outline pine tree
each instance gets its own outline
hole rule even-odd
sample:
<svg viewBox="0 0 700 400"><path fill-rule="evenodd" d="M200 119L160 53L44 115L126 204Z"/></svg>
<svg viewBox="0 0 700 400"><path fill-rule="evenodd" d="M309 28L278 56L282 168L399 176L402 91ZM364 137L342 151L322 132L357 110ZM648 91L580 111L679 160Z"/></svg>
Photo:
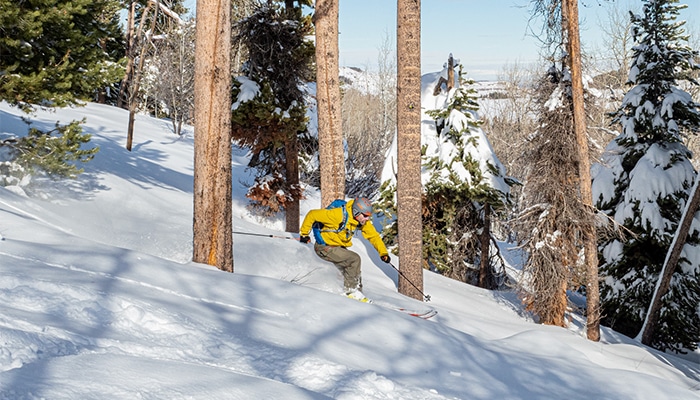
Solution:
<svg viewBox="0 0 700 400"><path fill-rule="evenodd" d="M119 0L58 0L46 1L30 0L24 1L0 0L0 24L3 33L0 37L0 99L29 112L37 105L44 107L74 105L92 98L116 81L121 73L121 57L123 53L118 12L120 5ZM15 174L46 173L55 177L73 177L83 171L73 163L89 161L96 152L98 148L87 149L83 147L89 142L90 135L82 133L80 122L75 121L65 126L56 125L55 129L45 132L30 127L26 136L19 138L11 138L0 141L0 146L9 149L10 157L19 168L11 167Z"/></svg>
<svg viewBox="0 0 700 400"><path fill-rule="evenodd" d="M449 63L442 72L423 76L422 81L430 84L421 91L434 95L422 99L423 105L432 104L440 107L424 112L422 133L422 256L429 268L458 280L479 285L479 267L482 261L495 261L482 249L480 237L484 233L490 242L491 235L486 223L486 207L497 212L503 210L509 203L510 188L515 182L506 176L504 167L495 155L480 124L476 91L472 88L473 81L465 78L460 65L454 66ZM390 157L382 178L381 196L377 204L383 220L391 222L381 230L385 243L394 244L398 232L394 219L397 213L394 198L396 190L392 161ZM496 276L492 276L489 282L482 282L483 286L494 288ZM457 78L449 78L453 69L458 69ZM492 262L491 271L496 270L496 264Z"/></svg>
<svg viewBox="0 0 700 400"><path fill-rule="evenodd" d="M267 213L273 213L284 209L286 213L286 231L297 232L299 228L299 211L298 204L303 194L299 179L299 141L308 143L311 139L306 128L306 107L304 83L312 80L311 64L314 53L313 45L307 38L311 30L311 18L302 15L301 5L308 5L308 1L301 1L298 7L293 6L293 1L285 1L285 8L274 4L261 5L251 16L240 23L236 41L246 46L248 50L248 60L244 66L244 76L234 81L234 96L237 100L234 105L232 130L233 138L241 145L251 149L252 154L249 166L256 169L255 183L247 194L255 206ZM242 89L242 84L251 82L257 87L254 98L246 98L251 92Z"/></svg>
<svg viewBox="0 0 700 400"><path fill-rule="evenodd" d="M692 100L690 95L678 87L679 81L688 80L695 65L692 60L699 55L687 46L682 27L684 23L675 21L681 8L675 0L645 0L643 15L631 14L635 46L628 84L633 85L614 114L614 123L620 124L621 132L609 145L594 175L594 198L598 207L631 233L626 239L606 238L599 246L601 261L601 295L603 323L633 338L640 330L653 295L665 257L679 223L688 192L697 176L690 162L691 154L683 142L686 135L700 132L700 105ZM654 347L664 350L682 351L695 348L700 340L700 317L696 311L700 299L700 260L697 255L700 244L700 225L696 221L686 241L686 250L672 279L670 290L662 300L658 329L652 341Z"/></svg>
<svg viewBox="0 0 700 400"><path fill-rule="evenodd" d="M117 81L122 71L119 49L123 49L118 23L118 0L56 0L48 1L30 0L24 1L0 0L0 23L3 33L0 37L0 98L14 105L40 104L54 106L63 106L89 99L96 94L96 90L106 87Z"/></svg>
<svg viewBox="0 0 700 400"><path fill-rule="evenodd" d="M480 238L483 233L490 244L490 227L484 224L492 210L501 211L508 205L511 181L506 177L504 168L493 152L484 133L480 128L481 122L478 118L477 94L472 81L465 78L461 65L457 65L457 85L447 85L447 91L436 90L436 97L444 102L444 107L426 112L436 123L437 135L434 140L424 143L423 167L426 174L423 229L424 255L437 270L456 279L474 284L479 284L480 264L489 260L490 256L487 248L482 248ZM492 276L489 283L481 281L482 286L494 288L496 284ZM452 68L449 62L446 73Z"/></svg>
<svg viewBox="0 0 700 400"><path fill-rule="evenodd" d="M67 177L74 178L84 171L77 166L76 162L84 163L93 159L99 148L86 149L81 147L90 141L91 135L82 133L82 126L83 121L74 121L66 125L56 124L53 130L45 132L35 128L30 128L27 135L22 137L6 139L0 142L0 147L5 147L9 150L10 158L15 160L11 163L5 163L3 170L0 170L0 176L5 175L4 183L9 184L19 183L23 176L29 174L44 173L55 178Z"/></svg>

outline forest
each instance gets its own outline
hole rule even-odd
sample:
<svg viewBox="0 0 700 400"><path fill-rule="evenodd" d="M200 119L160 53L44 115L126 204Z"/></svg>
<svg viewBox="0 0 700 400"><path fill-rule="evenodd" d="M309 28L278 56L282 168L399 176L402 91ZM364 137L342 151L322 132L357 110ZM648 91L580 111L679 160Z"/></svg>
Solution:
<svg viewBox="0 0 700 400"><path fill-rule="evenodd" d="M572 294L587 296L588 339L597 340L599 323L662 351L694 352L700 342L700 226L697 153L700 128L700 39L676 18L684 5L674 0L644 0L636 11L613 8L605 32L611 44L607 54L582 54L574 0L532 0L530 12L543 18L543 60L538 68L506 64L495 90L483 92L459 63L459 54L446 55L444 71L435 72L433 95L421 94L419 49L420 3L399 0L396 49L387 42L374 73L338 67L338 0L260 0L200 1L194 18L179 0L77 0L29 1L0 0L0 99L31 114L34 110L95 102L129 110L127 151L139 140L134 117L142 113L169 121L174 135L182 135L184 125L195 126L194 260L234 272L231 206L231 143L250 151L249 169L255 173L246 196L260 217L283 214L287 232L299 233L300 202L308 186L320 188L324 205L336 198L371 197L384 241L401 260L400 292L420 300L423 269L490 290L516 289L525 307L543 324L566 326ZM26 137L0 137L0 185L27 185L32 174L71 180L99 151L77 121L45 131L29 126ZM506 273L497 242L515 243L529 254L517 282Z"/></svg>

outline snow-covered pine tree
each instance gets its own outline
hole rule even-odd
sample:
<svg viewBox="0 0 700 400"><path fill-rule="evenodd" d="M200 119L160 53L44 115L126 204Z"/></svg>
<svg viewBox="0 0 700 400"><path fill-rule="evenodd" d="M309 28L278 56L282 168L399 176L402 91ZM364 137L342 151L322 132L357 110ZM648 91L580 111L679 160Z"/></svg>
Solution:
<svg viewBox="0 0 700 400"><path fill-rule="evenodd" d="M239 144L251 150L251 160L249 166L256 171L255 182L247 194L254 206L269 214L286 210L286 231L299 232L299 200L304 193L299 181L299 148L310 148L309 143L314 141L306 128L306 117L305 82L312 80L313 43L307 38L312 30L310 17L302 15L302 6L309 6L310 0L297 0L298 6L293 6L294 1L287 0L284 7L274 3L260 4L252 15L239 23L236 41L248 48L248 59L243 68L244 76L234 80L234 106L232 112L232 136ZM243 90L244 83L258 87L254 91Z"/></svg>
<svg viewBox="0 0 700 400"><path fill-rule="evenodd" d="M679 81L689 80L691 70L699 68L692 59L699 54L689 48L682 27L684 23L675 21L682 6L674 0L645 0L643 15L631 14L635 47L628 83L633 85L614 114L613 122L620 125L621 133L607 147L600 164L593 168L593 194L597 207L623 226L629 234L625 239L607 238L600 243L602 323L631 337L637 336L645 317L666 255L680 220L689 190L697 176L690 162L691 153L682 141L686 136L700 132L700 105L694 102L689 94L678 88ZM662 350L682 351L696 348L700 337L700 317L696 309L700 299L700 216L696 216L668 293L664 296L659 318L659 326L653 339L653 346Z"/></svg>
<svg viewBox="0 0 700 400"><path fill-rule="evenodd" d="M448 62L442 72L423 75L422 104L423 113L421 133L423 167L422 172L423 198L423 257L431 269L461 281L477 284L481 257L480 234L484 232L484 207L488 206L495 210L502 210L509 202L510 187L515 183L506 174L505 169L493 151L484 131L479 127L478 106L476 92L472 87L473 81L465 79L461 66L456 60L455 84L451 90L436 90L448 77ZM395 161L389 156L383 174L381 200L378 206L390 220L395 210L393 203ZM396 235L395 229L390 225L382 230L390 236ZM486 286L496 286L492 280ZM390 153L396 151L394 142Z"/></svg>

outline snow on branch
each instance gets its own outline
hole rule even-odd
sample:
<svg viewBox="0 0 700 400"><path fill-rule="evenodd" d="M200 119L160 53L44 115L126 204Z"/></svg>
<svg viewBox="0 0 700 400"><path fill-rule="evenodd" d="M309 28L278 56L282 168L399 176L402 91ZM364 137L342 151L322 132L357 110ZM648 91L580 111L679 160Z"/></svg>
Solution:
<svg viewBox="0 0 700 400"><path fill-rule="evenodd" d="M185 25L185 21L183 21L178 13L176 13L169 8L164 4L159 1L155 0L149 0L149 6L156 6L160 8L161 12L168 16L174 20L179 24L177 25L183 26Z"/></svg>

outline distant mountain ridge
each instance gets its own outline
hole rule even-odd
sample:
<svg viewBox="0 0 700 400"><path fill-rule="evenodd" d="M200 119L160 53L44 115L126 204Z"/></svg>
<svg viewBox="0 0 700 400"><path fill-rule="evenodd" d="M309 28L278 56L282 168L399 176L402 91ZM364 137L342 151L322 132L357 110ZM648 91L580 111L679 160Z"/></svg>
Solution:
<svg viewBox="0 0 700 400"><path fill-rule="evenodd" d="M341 87L351 87L364 93L378 93L379 83L381 78L377 73L363 70L358 67L349 67L345 66L339 68ZM473 85L477 91L480 98L498 98L504 96L503 92L506 83L498 81L475 81Z"/></svg>

